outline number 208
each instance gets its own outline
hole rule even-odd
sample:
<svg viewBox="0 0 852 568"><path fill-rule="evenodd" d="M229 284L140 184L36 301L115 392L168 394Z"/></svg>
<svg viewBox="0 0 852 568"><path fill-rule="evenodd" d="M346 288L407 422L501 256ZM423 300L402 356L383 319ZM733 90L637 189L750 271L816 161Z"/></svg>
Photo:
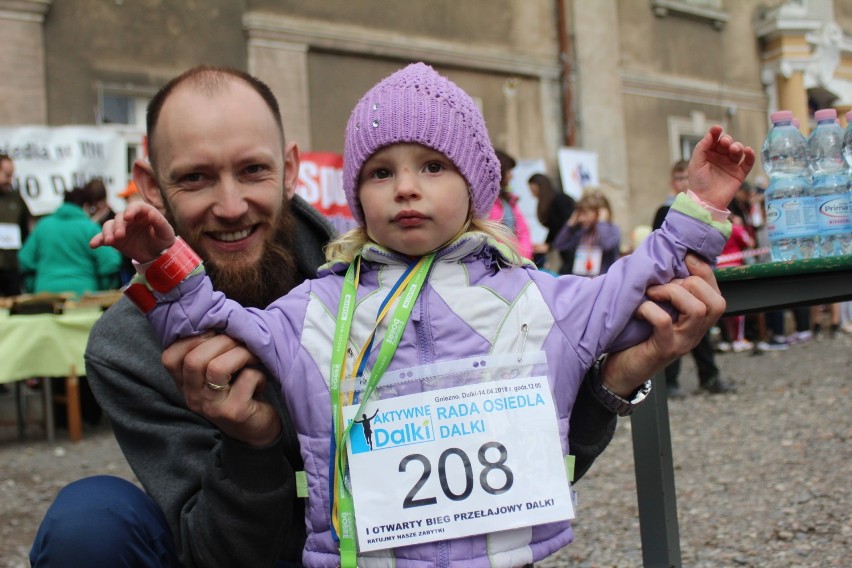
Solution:
<svg viewBox="0 0 852 568"><path fill-rule="evenodd" d="M452 501L461 501L469 497L474 486L472 464L466 452L459 448L451 447L442 452L438 461L438 474L440 485L445 496ZM506 465L508 454L504 445L497 442L487 442L479 448L477 457L479 462L483 467L479 475L479 484L484 491L492 495L500 495L510 490L514 481L514 475L511 469ZM411 462L420 462L423 467L423 472L418 480L408 493L403 502L403 509L432 505L437 503L437 497L416 497L418 493L428 481L432 472L432 465L429 459L421 454L411 454L404 457L399 464L399 472L404 473ZM465 472L465 488L459 493L454 493L449 486L446 473L447 462L450 456L457 456L460 460ZM505 480L503 485L499 487L492 486L488 479L490 473L496 470L503 472ZM485 453L490 449L496 449L499 453L498 459L494 461L489 461Z"/></svg>

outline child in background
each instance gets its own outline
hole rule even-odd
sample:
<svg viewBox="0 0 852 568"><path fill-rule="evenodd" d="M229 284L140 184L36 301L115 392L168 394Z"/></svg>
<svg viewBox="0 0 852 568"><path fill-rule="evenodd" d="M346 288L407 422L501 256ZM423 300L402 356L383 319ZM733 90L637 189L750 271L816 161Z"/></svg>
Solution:
<svg viewBox="0 0 852 568"><path fill-rule="evenodd" d="M530 498L538 484L565 478L569 417L584 375L605 353L636 344L648 336L648 328L633 317L648 286L687 276L684 258L692 250L711 260L721 251L730 228L723 209L754 163L754 152L713 126L696 147L690 169L693 194L676 200L662 229L651 234L634 254L615 263L601 278L554 277L536 269L506 245L500 227L485 221L499 190L500 170L482 115L468 94L421 62L407 67L379 82L357 103L346 128L344 190L358 228L336 240L327 251L330 261L319 274L264 310L246 309L213 290L201 264L155 208L134 203L91 244L114 246L142 263L133 294L165 344L213 328L245 342L276 378L299 435L307 477L307 541L303 556L305 566L435 566L521 566L538 561L571 542L570 498L561 493L557 507ZM387 427L389 411L399 400L416 401L405 408L425 408L454 397L467 371L502 359L532 364L520 379L541 378L542 383L522 383L543 391L529 398L546 427L521 421L520 396L500 398L506 405L500 419L509 425L471 455L461 450L465 436L434 439L444 453L430 461L424 443L398 446L410 454L392 461L380 428ZM372 415L370 448L350 430L353 418ZM395 430L398 441L440 419L440 409L412 430ZM458 517L485 524L495 514L491 528L469 533ZM342 379L356 377L357 402ZM445 507L458 505L465 512L444 516ZM441 365L455 369L436 383ZM554 433L555 448L544 443L545 431ZM402 486L400 503L386 499ZM481 387L474 399L487 406ZM213 390L227 390L231 385L208 385ZM503 393L500 381L487 384ZM475 428L478 421L453 426Z"/></svg>
<svg viewBox="0 0 852 568"><path fill-rule="evenodd" d="M585 276L595 276L606 273L612 264L620 257L620 232L617 226L606 220L601 219L603 211L605 217L609 217L608 203L595 194L590 193L583 196L577 204L573 213L556 237L553 244L554 248L560 251L563 259L562 274L571 274Z"/></svg>
<svg viewBox="0 0 852 568"><path fill-rule="evenodd" d="M742 218L737 215L731 215L732 232L723 249L722 253L718 259L717 268L746 265L743 252L754 247L754 242L744 223ZM724 317L721 322L724 327L725 335L725 341L720 344L719 349L725 351L724 342L729 344L729 350L736 352L750 351L754 350L754 344L745 337L745 315Z"/></svg>

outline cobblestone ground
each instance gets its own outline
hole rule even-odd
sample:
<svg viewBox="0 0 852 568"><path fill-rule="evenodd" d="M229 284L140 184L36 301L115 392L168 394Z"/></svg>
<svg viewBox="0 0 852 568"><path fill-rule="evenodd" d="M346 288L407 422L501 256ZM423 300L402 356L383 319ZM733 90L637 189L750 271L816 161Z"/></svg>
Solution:
<svg viewBox="0 0 852 568"><path fill-rule="evenodd" d="M737 386L737 394L712 396L692 393L698 387L690 359L685 360L681 381L688 397L669 402L681 549L684 567L849 567L852 547L852 516L849 512L852 423L848 409L852 379L852 336L847 335L791 347L788 351L753 355L746 353L718 355L718 362L725 378ZM102 472L134 479L107 426L87 429L82 443L70 443L61 431L56 444L45 442L37 426L28 427L29 440L18 441L13 428L0 429L0 568L28 566L27 552L41 517L60 488L72 480ZM577 487L580 496L575 543L537 565L544 568L579 567L634 567L642 565L641 547L629 419L622 419L614 442Z"/></svg>

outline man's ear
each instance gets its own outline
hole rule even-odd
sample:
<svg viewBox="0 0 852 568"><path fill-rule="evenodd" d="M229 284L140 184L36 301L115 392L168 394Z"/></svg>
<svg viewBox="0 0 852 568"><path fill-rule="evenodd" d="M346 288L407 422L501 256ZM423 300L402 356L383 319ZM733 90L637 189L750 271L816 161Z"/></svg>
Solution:
<svg viewBox="0 0 852 568"><path fill-rule="evenodd" d="M159 187L152 167L147 160L139 159L134 161L132 170L134 182L143 200L155 207L163 214L165 211L162 194Z"/></svg>
<svg viewBox="0 0 852 568"><path fill-rule="evenodd" d="M284 186L285 192L288 198L292 198L295 194L296 188L298 184L298 179L300 164L300 160L299 149L295 142L291 142L285 147L284 156Z"/></svg>

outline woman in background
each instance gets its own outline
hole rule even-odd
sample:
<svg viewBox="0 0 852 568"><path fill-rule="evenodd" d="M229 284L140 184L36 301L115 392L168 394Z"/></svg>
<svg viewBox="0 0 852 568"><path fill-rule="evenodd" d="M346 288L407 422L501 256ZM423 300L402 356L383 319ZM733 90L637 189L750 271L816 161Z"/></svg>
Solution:
<svg viewBox="0 0 852 568"><path fill-rule="evenodd" d="M555 238L571 216L575 207L575 200L555 186L550 178L543 174L537 173L528 178L528 185L531 193L537 200L536 214L539 221L548 231L544 243L534 244L534 261L539 268L544 268L547 260L546 256L552 248ZM554 267L557 271L559 267Z"/></svg>
<svg viewBox="0 0 852 568"><path fill-rule="evenodd" d="M41 219L30 234L19 252L19 262L25 291L33 293L46 292L70 292L79 297L86 293L117 288L121 257L117 251L105 248L94 250L89 247L88 241L101 231L101 226L90 218L86 211L97 205L97 197L92 197L90 191L84 188L76 188L65 193L64 202L54 213Z"/></svg>
<svg viewBox="0 0 852 568"><path fill-rule="evenodd" d="M518 251L523 258L533 260L533 248L527 223L517 204L518 196L512 193L509 185L512 175L512 171L516 165L516 160L501 150L495 150L500 166L501 172L500 189L499 194L489 214L489 219L503 223L510 229L515 238Z"/></svg>

